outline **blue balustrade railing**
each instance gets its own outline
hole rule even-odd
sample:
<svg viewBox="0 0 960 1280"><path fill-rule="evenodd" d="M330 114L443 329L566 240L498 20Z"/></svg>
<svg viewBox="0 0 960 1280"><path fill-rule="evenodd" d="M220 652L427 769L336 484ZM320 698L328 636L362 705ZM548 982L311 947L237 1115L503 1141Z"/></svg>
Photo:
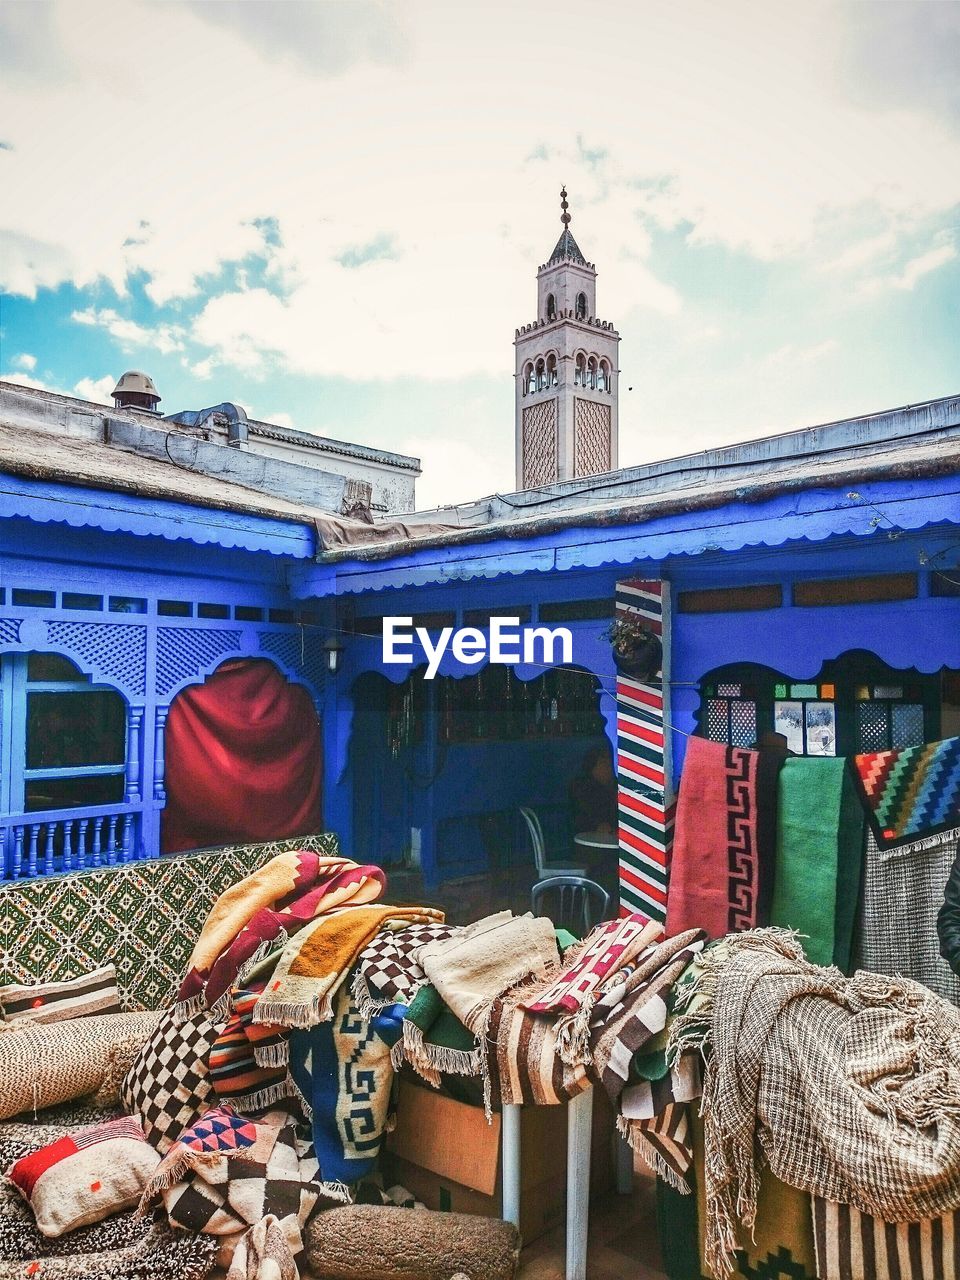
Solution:
<svg viewBox="0 0 960 1280"><path fill-rule="evenodd" d="M0 815L0 850L3 880L14 880L132 862L144 856L142 832L143 804L139 802L101 806L94 808L53 810L15 815Z"/></svg>

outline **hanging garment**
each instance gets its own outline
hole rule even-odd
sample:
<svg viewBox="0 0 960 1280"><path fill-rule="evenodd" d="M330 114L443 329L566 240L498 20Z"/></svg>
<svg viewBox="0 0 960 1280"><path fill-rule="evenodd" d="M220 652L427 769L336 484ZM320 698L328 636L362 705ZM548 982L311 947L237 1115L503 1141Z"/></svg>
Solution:
<svg viewBox="0 0 960 1280"><path fill-rule="evenodd" d="M785 761L780 777L776 861L771 923L801 932L808 960L819 965L836 964L845 971L849 969L862 865L863 816L844 758L792 758Z"/></svg>
<svg viewBox="0 0 960 1280"><path fill-rule="evenodd" d="M907 841L917 840L960 825L960 737L952 737L935 743L855 756L853 762L868 816L880 849Z"/></svg>
<svg viewBox="0 0 960 1280"><path fill-rule="evenodd" d="M784 757L780 751L742 749L695 736L689 739L680 785L667 900L667 934L675 934L690 928L702 928L714 938L767 923L775 854L776 779Z"/></svg>
<svg viewBox="0 0 960 1280"><path fill-rule="evenodd" d="M885 850L879 848L872 830L867 830L862 901L854 947L853 967L884 974L902 975L922 983L955 1005L960 1005L960 979L940 953L936 918L944 902L944 892L960 839L960 828Z"/></svg>
<svg viewBox="0 0 960 1280"><path fill-rule="evenodd" d="M202 684L184 689L172 702L166 726L165 749L167 803L162 816L161 850L165 853L228 844L277 839L321 830L322 750L320 728L312 699L304 687L288 682L272 663L262 660L235 660L225 663Z"/></svg>

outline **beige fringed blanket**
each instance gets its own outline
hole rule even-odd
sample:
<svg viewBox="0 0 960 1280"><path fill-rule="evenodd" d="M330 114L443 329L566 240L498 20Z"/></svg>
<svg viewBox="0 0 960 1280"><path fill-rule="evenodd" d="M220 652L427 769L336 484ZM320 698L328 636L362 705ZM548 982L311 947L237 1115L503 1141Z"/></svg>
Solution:
<svg viewBox="0 0 960 1280"><path fill-rule="evenodd" d="M465 1056L478 1066L483 1076L485 1107L489 1118L491 1108L491 1085L487 1055L483 1050L494 1003L503 993L528 979L540 978L559 962L559 954L554 927L548 919L529 915L514 918L508 910L480 920L448 938L427 943L415 953L415 958L440 998L475 1037L474 1052ZM411 1041L407 1048L416 1058L416 1047Z"/></svg>
<svg viewBox="0 0 960 1280"><path fill-rule="evenodd" d="M254 1009L252 1022L285 1027L308 1028L333 1017L333 999L340 985L345 981L359 954L381 930L401 929L409 925L443 924L444 912L430 908L371 905L345 908L320 917L306 926L286 944L276 967Z"/></svg>
<svg viewBox="0 0 960 1280"><path fill-rule="evenodd" d="M810 966L792 934L769 928L727 938L726 952L706 957L698 994L709 996L695 1016L701 1045L712 1044L703 1083L707 1217L705 1258L716 1276L729 1275L737 1242L737 1219L750 1229L755 1222L761 1151L775 1176L785 1183L892 1223L935 1217L960 1206L960 1012L917 983L859 972L848 980L837 969ZM676 1038L689 1042L680 1017Z"/></svg>
<svg viewBox="0 0 960 1280"><path fill-rule="evenodd" d="M528 915L514 917L510 911L504 911L480 920L447 939L428 943L417 952L415 957L444 1002L478 1038L485 1030L493 1000L525 978L542 975L550 965L556 964L559 954L553 925L547 918Z"/></svg>

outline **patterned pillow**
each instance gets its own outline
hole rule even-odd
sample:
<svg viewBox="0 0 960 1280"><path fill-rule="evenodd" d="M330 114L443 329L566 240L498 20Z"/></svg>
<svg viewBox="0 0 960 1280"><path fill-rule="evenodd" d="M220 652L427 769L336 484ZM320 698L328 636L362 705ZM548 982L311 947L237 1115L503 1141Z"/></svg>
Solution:
<svg viewBox="0 0 960 1280"><path fill-rule="evenodd" d="M179 1024L171 1009L161 1015L155 1031L134 1061L120 1088L121 1102L128 1113L138 1116L148 1139L161 1153L165 1153L182 1132L217 1102L207 1067L210 1051L221 1030L202 1012Z"/></svg>
<svg viewBox="0 0 960 1280"><path fill-rule="evenodd" d="M116 1097L116 1076L121 1062L139 1049L155 1031L160 1014L142 1011L81 1018L40 1025L31 1022L0 1025L0 1119L53 1106L103 1091L103 1101Z"/></svg>
<svg viewBox="0 0 960 1280"><path fill-rule="evenodd" d="M30 1021L36 1023L47 1023L81 1017L117 1013L121 1011L115 965L108 965L73 980L32 985L7 985L0 987L0 1010L7 1021Z"/></svg>
<svg viewBox="0 0 960 1280"><path fill-rule="evenodd" d="M17 1161L7 1175L34 1210L38 1229L46 1238L56 1238L80 1226L99 1221L120 1210L136 1205L160 1158L147 1141L139 1124L134 1119L125 1117L62 1138Z"/></svg>

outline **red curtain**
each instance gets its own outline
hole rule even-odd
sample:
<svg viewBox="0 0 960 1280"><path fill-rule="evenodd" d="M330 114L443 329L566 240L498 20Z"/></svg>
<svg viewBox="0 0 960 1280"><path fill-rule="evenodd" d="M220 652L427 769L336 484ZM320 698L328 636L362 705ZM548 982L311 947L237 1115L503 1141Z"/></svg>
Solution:
<svg viewBox="0 0 960 1280"><path fill-rule="evenodd" d="M313 702L304 687L289 683L271 663L259 659L226 662L201 685L186 689L172 702L166 728L166 807L163 814L161 848L166 853L215 845L283 838L321 830L321 732Z"/></svg>

